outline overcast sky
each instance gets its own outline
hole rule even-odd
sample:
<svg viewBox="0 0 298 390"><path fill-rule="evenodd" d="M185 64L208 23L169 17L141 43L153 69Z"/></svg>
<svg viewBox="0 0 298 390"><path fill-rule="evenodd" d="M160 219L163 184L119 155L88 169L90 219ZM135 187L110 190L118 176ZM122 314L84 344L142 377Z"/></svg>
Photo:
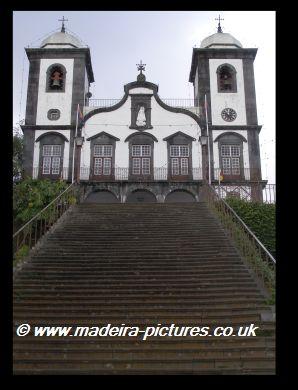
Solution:
<svg viewBox="0 0 298 390"><path fill-rule="evenodd" d="M260 141L263 179L267 179L269 183L275 183L275 11L222 11L52 11L36 11L14 12L13 41L14 111L13 122L14 126L25 117L25 112L29 63L24 51L25 47L38 47L42 41L49 33L60 30L62 24L58 20L63 16L69 20L65 24L68 31L77 35L82 42L90 47L95 83L91 84L92 98L120 98L124 95L123 85L136 80L137 72L136 64L142 59L146 66L146 80L159 85L159 97L164 98L193 98L193 85L188 83L193 47L199 47L203 39L217 31L217 18L219 14L224 19L222 23L223 32L229 33L239 40L245 48L259 48L254 64L258 114L259 124L263 126L260 135Z"/></svg>

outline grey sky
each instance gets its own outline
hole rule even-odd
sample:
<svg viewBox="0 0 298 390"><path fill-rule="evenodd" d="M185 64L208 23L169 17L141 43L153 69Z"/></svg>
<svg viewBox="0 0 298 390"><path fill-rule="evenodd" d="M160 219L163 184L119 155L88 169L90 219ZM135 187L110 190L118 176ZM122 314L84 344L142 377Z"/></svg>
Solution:
<svg viewBox="0 0 298 390"><path fill-rule="evenodd" d="M193 85L188 82L193 46L199 47L204 38L216 32L217 23L214 19L220 14L224 19L222 23L223 31L231 34L242 43L243 47L251 48L257 47L258 51L255 61L255 76L259 124L263 125L260 136L262 167L263 178L268 180L268 183L275 183L275 11L118 11L27 11L23 12L14 12L13 41L14 111L13 124L24 118L25 112L28 72L28 61L23 47L37 47L46 35L60 28L62 23L57 21L64 15L68 20L66 27L71 33L75 33L90 49L95 81L91 86L92 98L122 98L124 84L135 80L137 73L136 65L140 59L147 65L145 73L147 80L159 85L159 94L161 98L193 98Z"/></svg>

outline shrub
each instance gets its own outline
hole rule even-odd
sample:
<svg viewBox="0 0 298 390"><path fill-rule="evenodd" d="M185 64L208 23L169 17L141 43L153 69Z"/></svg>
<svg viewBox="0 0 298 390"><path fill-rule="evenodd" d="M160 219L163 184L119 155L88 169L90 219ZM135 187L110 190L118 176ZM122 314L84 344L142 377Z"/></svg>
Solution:
<svg viewBox="0 0 298 390"><path fill-rule="evenodd" d="M231 198L226 198L226 202L231 206L238 215L251 230L262 243L271 253L275 257L276 246L275 248L275 230L276 222L275 218L276 214L275 204L269 204L254 202L248 202L235 198L229 197Z"/></svg>
<svg viewBox="0 0 298 390"><path fill-rule="evenodd" d="M28 255L29 251L29 246L24 244L25 245L21 246L19 250L15 253L14 258L13 264L15 265L25 257Z"/></svg>
<svg viewBox="0 0 298 390"><path fill-rule="evenodd" d="M36 179L27 178L19 183L15 184L13 190L13 214L15 227L17 225L22 225L32 218L60 194L64 190L67 188L67 183L63 181L51 181L47 179L38 180Z"/></svg>

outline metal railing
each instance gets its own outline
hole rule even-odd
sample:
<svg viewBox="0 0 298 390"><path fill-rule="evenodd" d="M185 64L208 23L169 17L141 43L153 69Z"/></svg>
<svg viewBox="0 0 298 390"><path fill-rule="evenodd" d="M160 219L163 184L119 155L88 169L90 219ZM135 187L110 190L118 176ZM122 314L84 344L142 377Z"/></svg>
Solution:
<svg viewBox="0 0 298 390"><path fill-rule="evenodd" d="M80 186L74 183L73 183L42 210L13 234L13 248L14 260L28 253L30 249L32 249L43 236L64 213L71 205L81 202L84 196L84 189Z"/></svg>
<svg viewBox="0 0 298 390"><path fill-rule="evenodd" d="M65 167L61 168L61 171L59 175L57 175L57 178L59 178L63 180L68 180L69 176L70 178L71 176L70 168L68 167ZM41 177L42 176L40 167L36 167L35 165L32 170L32 177L33 179L37 179Z"/></svg>
<svg viewBox="0 0 298 390"><path fill-rule="evenodd" d="M165 99L161 99L164 103L170 106L175 107L182 107L180 108L198 106L198 102L197 99L189 99L169 98L163 98ZM110 107L120 102L122 100L120 99L90 99L86 106L93 107Z"/></svg>
<svg viewBox="0 0 298 390"><path fill-rule="evenodd" d="M128 167L118 167L112 168L108 175L94 175L93 170L88 167L80 167L80 180L85 181L90 181L88 180L97 181L143 181L177 181L175 180L184 181L193 181L202 180L202 168L199 167L190 169L189 171L189 175L175 177L171 175L169 169L166 167L154 167L152 173L149 175L131 175Z"/></svg>
<svg viewBox="0 0 298 390"><path fill-rule="evenodd" d="M235 212L224 200L220 198L217 192L208 184L204 184L202 191L202 198L207 204L209 208L215 212L230 237L235 243L240 253L252 266L257 275L260 277L264 285L273 293L275 289L275 270L276 260L255 235Z"/></svg>
<svg viewBox="0 0 298 390"><path fill-rule="evenodd" d="M121 101L121 99L89 99L87 106L92 107L110 107L114 105L115 105Z"/></svg>
<svg viewBox="0 0 298 390"><path fill-rule="evenodd" d="M229 196L234 196L246 201L253 201L254 199L252 195L252 189L255 187L260 187L260 183L248 183L247 185L243 184L238 185L234 183L226 186L224 182L219 185L213 185L214 188L220 197L220 198L224 199ZM275 204L276 202L276 184L267 184L264 188L260 190L262 197L262 203Z"/></svg>
<svg viewBox="0 0 298 390"><path fill-rule="evenodd" d="M265 188L263 190L263 203L268 203L273 204L271 203L276 203L276 185L274 184L267 184Z"/></svg>
<svg viewBox="0 0 298 390"><path fill-rule="evenodd" d="M188 99L170 98L161 98L162 101L168 105L174 107L193 107L198 106L198 99L194 99L186 98Z"/></svg>

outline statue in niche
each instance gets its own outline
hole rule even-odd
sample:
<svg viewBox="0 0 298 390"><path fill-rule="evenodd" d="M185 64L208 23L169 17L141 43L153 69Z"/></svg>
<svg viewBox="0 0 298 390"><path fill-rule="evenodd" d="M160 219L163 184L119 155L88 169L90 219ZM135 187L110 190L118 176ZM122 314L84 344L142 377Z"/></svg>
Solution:
<svg viewBox="0 0 298 390"><path fill-rule="evenodd" d="M137 116L136 125L140 127L145 127L146 125L146 121L145 108L144 106L140 106L139 109Z"/></svg>

